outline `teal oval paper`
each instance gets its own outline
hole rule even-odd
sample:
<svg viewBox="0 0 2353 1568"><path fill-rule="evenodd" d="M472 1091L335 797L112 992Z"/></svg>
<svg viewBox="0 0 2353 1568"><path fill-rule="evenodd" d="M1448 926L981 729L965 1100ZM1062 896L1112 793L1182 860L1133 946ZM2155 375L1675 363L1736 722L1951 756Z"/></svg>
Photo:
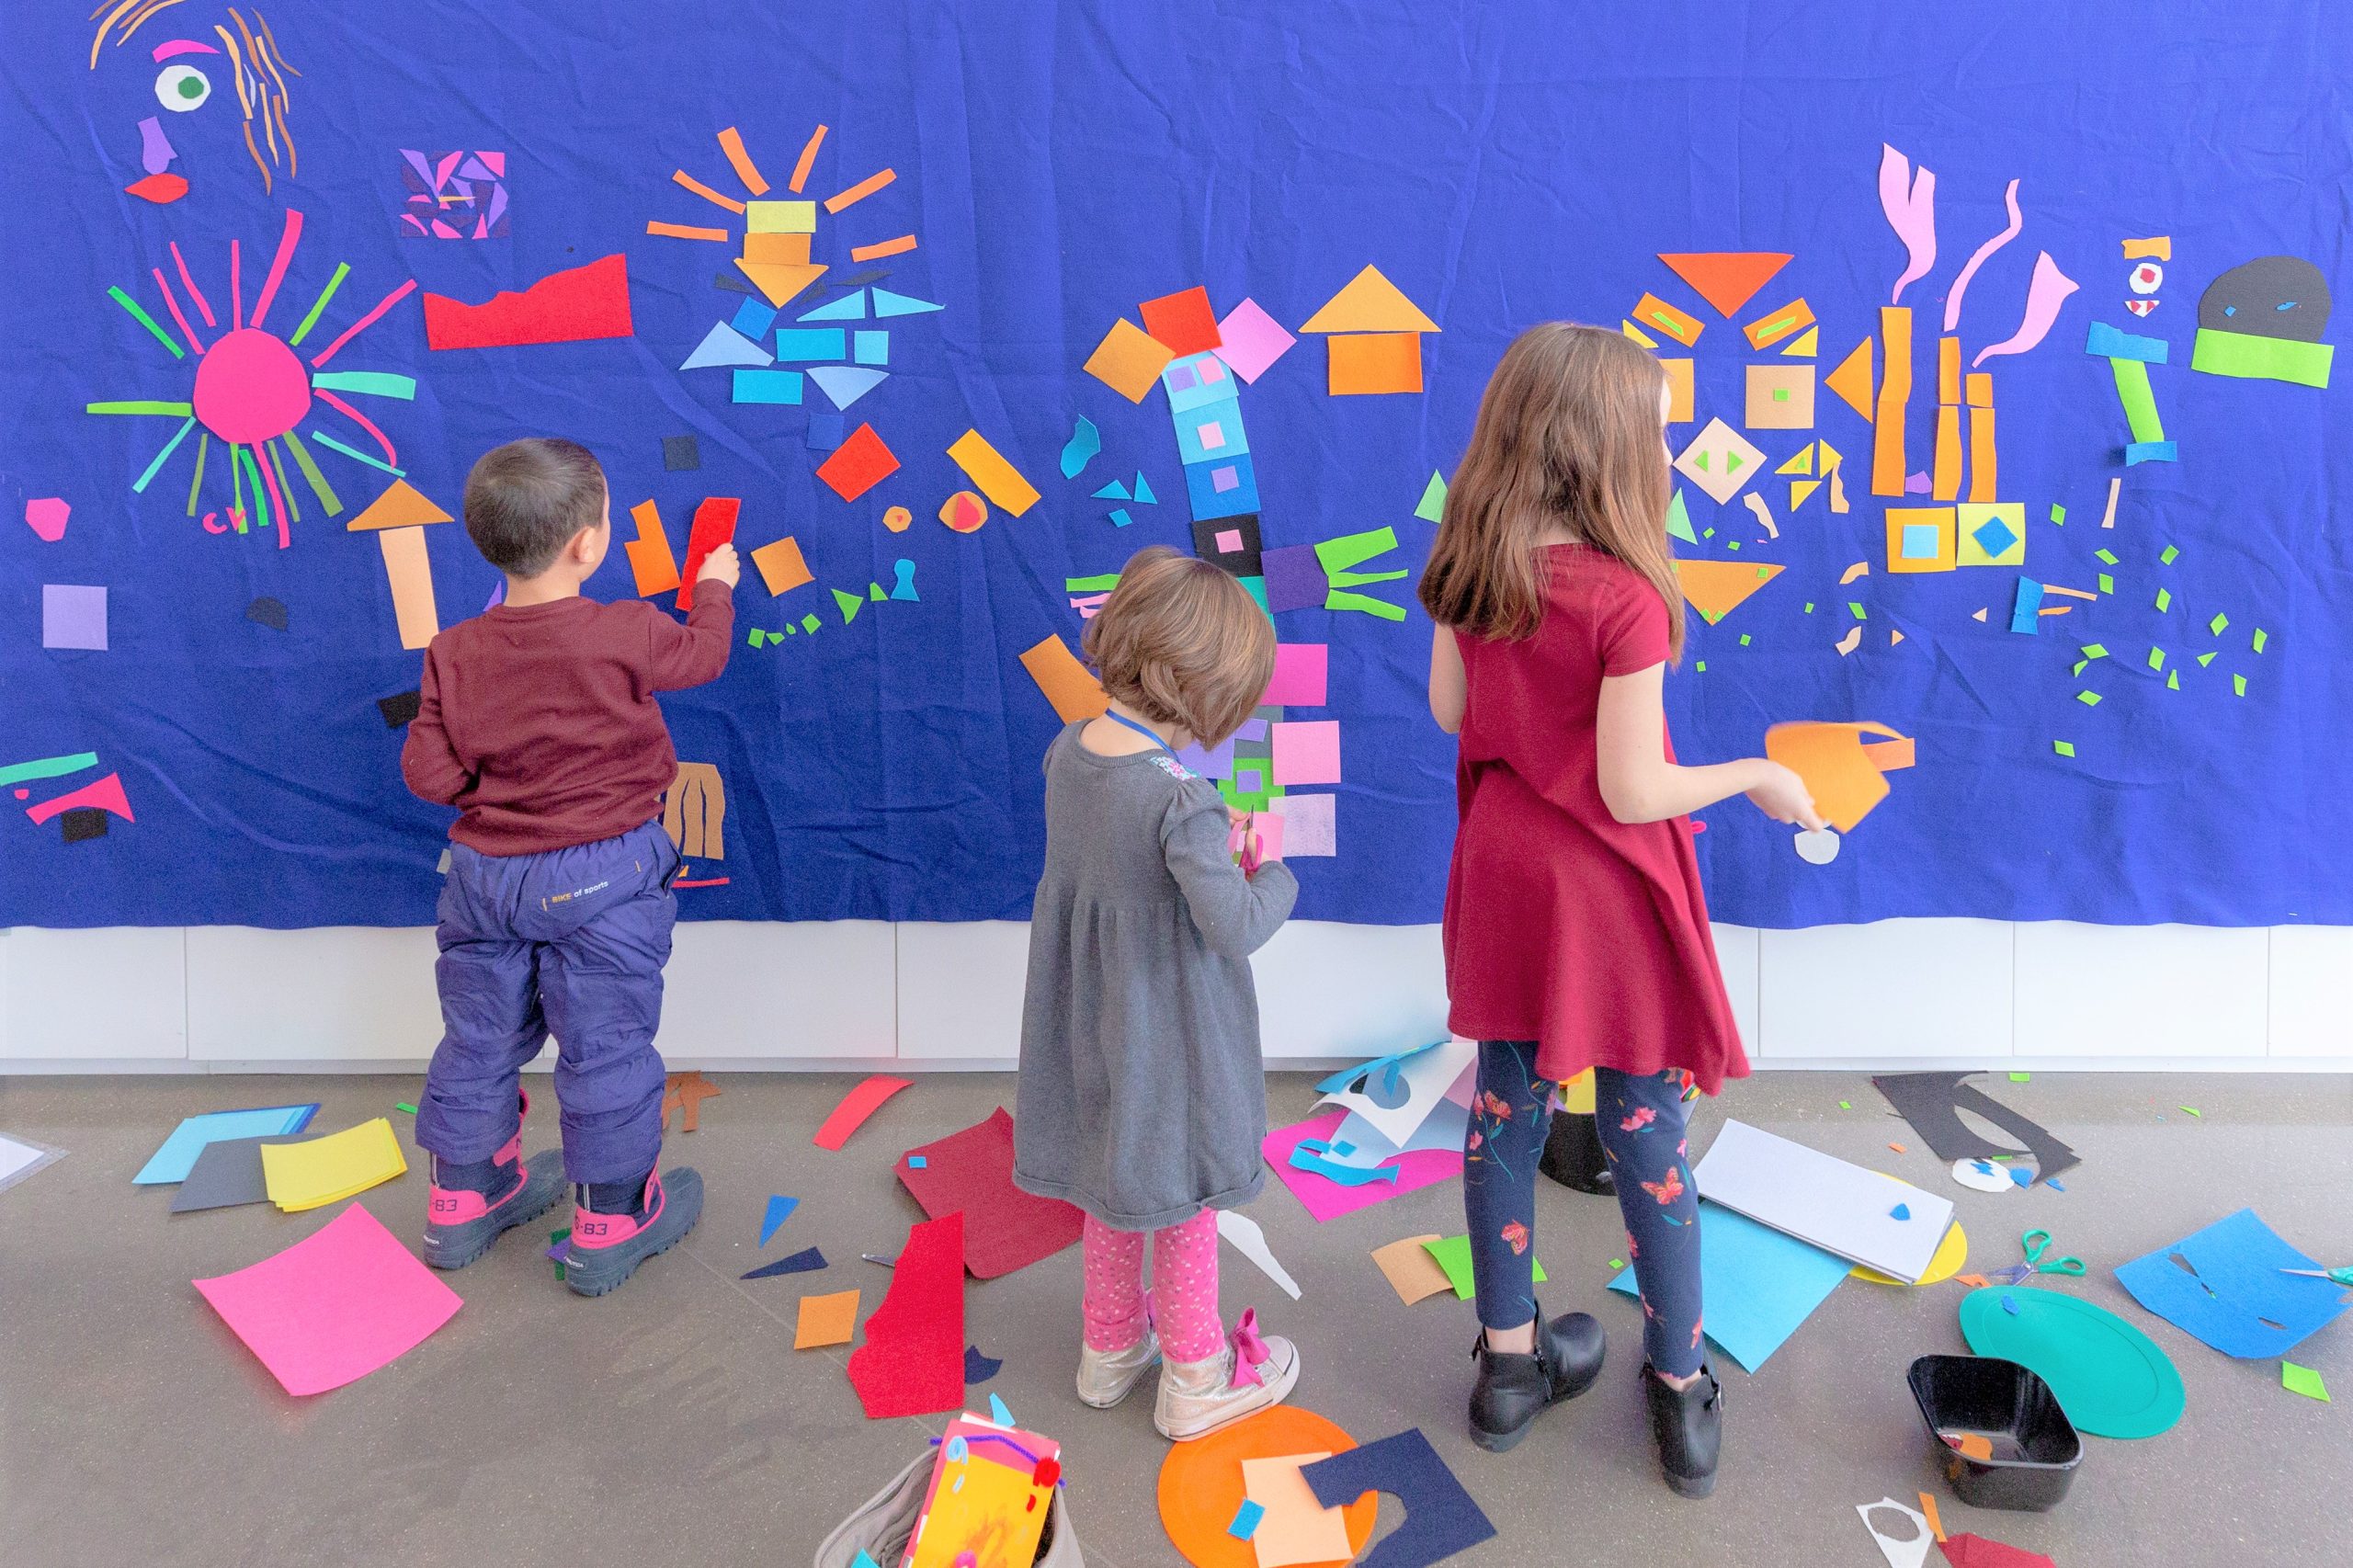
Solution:
<svg viewBox="0 0 2353 1568"><path fill-rule="evenodd" d="M2171 1429L2185 1411L2186 1395L2178 1372L2164 1351L2136 1327L2102 1308L2055 1290L2023 1287L1989 1286L1964 1296L1960 1307L1960 1325L1972 1354L2008 1359L2030 1369L2048 1382L2069 1418L2081 1432L2114 1438L2143 1438ZM2006 1297L2018 1310L2005 1310Z"/></svg>

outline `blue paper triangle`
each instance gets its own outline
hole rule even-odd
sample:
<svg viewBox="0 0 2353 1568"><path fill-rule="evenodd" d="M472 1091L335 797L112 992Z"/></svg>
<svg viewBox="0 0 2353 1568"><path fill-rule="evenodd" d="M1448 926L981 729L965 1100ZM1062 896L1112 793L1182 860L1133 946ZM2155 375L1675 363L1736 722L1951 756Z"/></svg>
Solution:
<svg viewBox="0 0 2353 1568"><path fill-rule="evenodd" d="M873 312L877 318L936 312L944 308L939 304L900 294L877 287L872 290Z"/></svg>
<svg viewBox="0 0 2353 1568"><path fill-rule="evenodd" d="M836 408L847 409L889 376L886 371L854 366L816 366L805 372L821 389Z"/></svg>
<svg viewBox="0 0 2353 1568"><path fill-rule="evenodd" d="M798 321L835 321L868 319L866 290L858 289L840 299L817 307L798 316Z"/></svg>
<svg viewBox="0 0 2353 1568"><path fill-rule="evenodd" d="M764 1248L777 1230L798 1206L798 1198L778 1195L768 1199L761 1227L758 1244Z"/></svg>
<svg viewBox="0 0 2353 1568"><path fill-rule="evenodd" d="M745 1273L741 1278L746 1279L767 1278L798 1273L822 1270L828 1266L819 1247L813 1246L790 1256Z"/></svg>
<svg viewBox="0 0 2353 1568"><path fill-rule="evenodd" d="M1138 471L1134 483L1132 499L1140 504L1157 505L1157 499L1142 471Z"/></svg>
<svg viewBox="0 0 2353 1568"><path fill-rule="evenodd" d="M1092 494L1093 498L1101 498L1125 500L1136 499L1131 494L1124 483L1114 479L1104 486Z"/></svg>
<svg viewBox="0 0 2353 1568"><path fill-rule="evenodd" d="M998 1426L1011 1427L1016 1425L1009 1409L999 1395L992 1393L990 1397L992 1418Z"/></svg>
<svg viewBox="0 0 2353 1568"><path fill-rule="evenodd" d="M685 369L717 367L764 367L772 364L772 358L758 345L746 338L727 323L714 324L700 344L680 369Z"/></svg>

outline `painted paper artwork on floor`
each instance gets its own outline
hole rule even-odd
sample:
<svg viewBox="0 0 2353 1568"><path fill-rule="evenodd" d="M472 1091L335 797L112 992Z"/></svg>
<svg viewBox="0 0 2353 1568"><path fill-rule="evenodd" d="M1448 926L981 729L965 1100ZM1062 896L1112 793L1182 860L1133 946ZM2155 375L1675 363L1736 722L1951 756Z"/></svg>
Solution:
<svg viewBox="0 0 2353 1568"><path fill-rule="evenodd" d="M2347 147L2328 64L2353 46L2353 14L2304 0L2293 61L2221 47L2206 17L2142 15L2130 51L2096 17L1815 6L1765 29L1677 28L1740 41L1703 94L1661 92L1658 24L1519 4L1420 10L1322 5L1211 14L1098 4L983 19L915 8L529 7L494 30L448 0L419 0L393 38L348 7L142 6L27 12L0 66L1 177L40 227L14 255L12 351L0 361L0 688L6 691L0 925L426 925L448 815L406 793L396 763L426 642L501 590L463 532L463 476L483 450L524 433L575 437L605 463L617 539L589 593L674 607L699 556L729 536L750 559L725 677L664 701L684 765L667 801L688 919L1023 918L1042 854L1040 754L1059 725L1102 703L1077 650L1128 556L1164 542L1231 570L1267 606L1286 656L1244 733L1190 760L1294 860L1305 918L1415 924L1438 917L1454 818L1453 753L1423 705L1428 629L1413 593L1490 368L1517 330L1555 317L1621 330L1665 366L1674 538L1693 635L1666 692L1680 756L1755 756L1776 723L1840 733L1856 809L1802 846L1737 801L1711 811L1698 847L1717 918L1775 927L1913 915L2214 924L2353 923L2353 819L2333 804L2353 735L2353 580L2329 506L2353 447L2332 358ZM2187 54L2240 119L2226 140L2154 101L2140 59ZM2082 102L2143 102L2129 144L2084 131ZM1881 89L1822 93L1831 58ZM2294 180L2232 148L2293 149Z"/></svg>

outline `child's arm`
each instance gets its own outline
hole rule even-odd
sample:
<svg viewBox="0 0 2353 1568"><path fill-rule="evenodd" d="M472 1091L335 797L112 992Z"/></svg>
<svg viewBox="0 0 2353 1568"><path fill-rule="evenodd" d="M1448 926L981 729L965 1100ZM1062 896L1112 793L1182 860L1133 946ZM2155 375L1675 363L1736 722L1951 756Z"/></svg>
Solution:
<svg viewBox="0 0 2353 1568"><path fill-rule="evenodd" d="M654 690L673 690L701 685L716 678L724 670L733 644L733 617L732 593L740 574L739 558L732 543L721 545L709 554L699 573L688 618L683 627L663 613L650 616L652 644L652 682Z"/></svg>
<svg viewBox="0 0 2353 1568"><path fill-rule="evenodd" d="M1435 626L1428 682L1428 698L1431 713L1441 730L1450 734L1460 733L1467 699L1467 679L1454 630L1441 624Z"/></svg>
<svg viewBox="0 0 2353 1568"><path fill-rule="evenodd" d="M1597 780L1606 809L1620 824L1640 824L1680 816L1743 792L1773 820L1819 829L1825 825L1802 781L1788 767L1760 756L1703 767L1683 767L1665 760L1664 663L1633 673L1603 676L1596 718Z"/></svg>
<svg viewBox="0 0 2353 1568"><path fill-rule="evenodd" d="M1229 852L1230 819L1226 811L1207 806L1189 807L1179 800L1164 828L1164 851L1167 865L1183 892L1192 918L1211 950L1226 958L1244 959L1262 946L1287 919L1296 901L1298 887L1294 875L1279 860L1267 861L1249 876L1234 865Z"/></svg>
<svg viewBox="0 0 2353 1568"><path fill-rule="evenodd" d="M447 733L442 714L436 660L428 650L421 682L419 710L408 724L401 757L404 779L415 796L444 806L453 804L477 781L454 749Z"/></svg>

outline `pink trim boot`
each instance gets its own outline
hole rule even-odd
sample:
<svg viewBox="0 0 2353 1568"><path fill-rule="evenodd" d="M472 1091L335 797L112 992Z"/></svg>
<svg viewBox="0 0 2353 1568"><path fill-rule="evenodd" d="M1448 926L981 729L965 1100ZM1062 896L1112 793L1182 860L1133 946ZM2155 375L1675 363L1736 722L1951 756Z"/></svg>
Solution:
<svg viewBox="0 0 2353 1568"><path fill-rule="evenodd" d="M575 1294L598 1297L626 1282L642 1262L676 1245L698 1222L703 1204L703 1183L698 1172L689 1167L676 1167L666 1174L650 1174L644 1188L643 1216L597 1214L576 1200L572 1233L566 1245L564 1282Z"/></svg>
<svg viewBox="0 0 2353 1568"><path fill-rule="evenodd" d="M538 1218L562 1199L564 1184L561 1150L543 1150L526 1164L520 1158L521 1118L529 1116L529 1093L521 1091L517 1131L493 1157L494 1164L512 1172L512 1180L494 1199L482 1192L431 1187L423 1256L428 1265L445 1271L462 1267L480 1258L506 1231Z"/></svg>

